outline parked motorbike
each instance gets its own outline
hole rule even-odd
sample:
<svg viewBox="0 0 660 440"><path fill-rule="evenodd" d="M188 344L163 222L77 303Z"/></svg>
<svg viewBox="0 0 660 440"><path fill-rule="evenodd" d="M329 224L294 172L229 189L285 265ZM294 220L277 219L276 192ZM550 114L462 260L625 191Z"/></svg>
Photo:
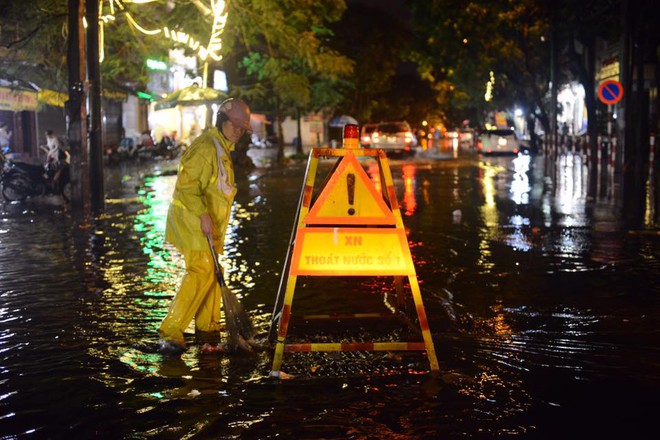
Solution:
<svg viewBox="0 0 660 440"><path fill-rule="evenodd" d="M173 159L177 157L185 147L185 146L168 136L164 136L161 141L152 146L148 145L142 145L137 148L137 157L144 159L151 159L159 157L166 159Z"/></svg>
<svg viewBox="0 0 660 440"><path fill-rule="evenodd" d="M3 171L0 181L2 185L2 195L8 201L22 201L29 197L33 197L43 195L54 195L61 196L68 203L70 200L68 193L70 189L70 168L68 163L63 161L56 164L51 164L46 167L40 165L36 165L20 162L11 162L2 157L3 163Z"/></svg>
<svg viewBox="0 0 660 440"><path fill-rule="evenodd" d="M117 152L118 151L121 160L132 159L136 156L138 148L136 144L134 139L129 137L125 137L121 139Z"/></svg>
<svg viewBox="0 0 660 440"><path fill-rule="evenodd" d="M266 137L262 138L253 132L250 138L249 148L272 148L276 144L276 140L271 137Z"/></svg>
<svg viewBox="0 0 660 440"><path fill-rule="evenodd" d="M181 148L180 144L173 139L165 135L162 140L158 143L155 152L154 152L156 156L160 156L166 159L174 159L180 154Z"/></svg>
<svg viewBox="0 0 660 440"><path fill-rule="evenodd" d="M111 146L106 146L105 151L105 156L106 160L109 165L114 165L118 164L121 160L120 147L115 145L109 145Z"/></svg>

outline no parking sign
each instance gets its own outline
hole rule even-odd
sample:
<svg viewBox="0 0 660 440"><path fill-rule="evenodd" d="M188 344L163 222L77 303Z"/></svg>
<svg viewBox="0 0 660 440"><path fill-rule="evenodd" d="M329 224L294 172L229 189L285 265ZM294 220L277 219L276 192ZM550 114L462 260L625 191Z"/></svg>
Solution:
<svg viewBox="0 0 660 440"><path fill-rule="evenodd" d="M598 88L598 96L601 101L605 104L612 105L618 103L622 99L624 92L623 85L619 82L615 80L608 80L601 82Z"/></svg>

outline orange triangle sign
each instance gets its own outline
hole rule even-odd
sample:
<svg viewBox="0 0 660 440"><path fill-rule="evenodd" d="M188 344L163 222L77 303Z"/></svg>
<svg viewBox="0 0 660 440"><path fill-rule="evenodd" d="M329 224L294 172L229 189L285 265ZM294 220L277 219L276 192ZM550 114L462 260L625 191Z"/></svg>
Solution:
<svg viewBox="0 0 660 440"><path fill-rule="evenodd" d="M381 196L377 191L373 183L353 153L349 151L342 159L305 218L303 223L310 225L397 225L394 215Z"/></svg>

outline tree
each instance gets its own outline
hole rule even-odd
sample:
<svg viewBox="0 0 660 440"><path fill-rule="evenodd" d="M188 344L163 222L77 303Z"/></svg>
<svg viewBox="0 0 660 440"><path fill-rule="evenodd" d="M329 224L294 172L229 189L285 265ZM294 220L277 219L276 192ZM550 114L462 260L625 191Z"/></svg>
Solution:
<svg viewBox="0 0 660 440"><path fill-rule="evenodd" d="M148 81L148 73L143 61L147 58L167 59L169 49L176 46L185 47L183 43L177 43L170 39L162 37L162 28L187 32L199 41L208 42L211 18L200 13L196 5L199 1L172 0L164 3L148 3L143 5L122 3L123 8L110 8L110 2L103 2L102 17L102 46L104 57L101 67L101 75L105 85L143 91ZM36 0L29 2L29 7L22 1L3 0L0 4L3 13L0 17L0 46L2 50L3 74L31 79L42 86L63 92L67 91L66 42L68 37L67 16L67 2L50 0ZM131 23L135 23L143 29L161 31L158 37L142 33ZM200 17L209 26L200 26Z"/></svg>
<svg viewBox="0 0 660 440"><path fill-rule="evenodd" d="M546 95L549 73L547 64L548 48L545 42L548 29L547 11L539 7L535 0L522 0L518 2L495 2L483 0L467 2L452 0L437 0L430 2L413 2L413 20L417 39L413 56L418 65L423 78L431 83L447 123L457 125L462 118L482 120L485 112L510 106L517 102L523 105L543 120L545 109L543 101ZM493 93L490 102L484 98L491 71L495 80Z"/></svg>
<svg viewBox="0 0 660 440"><path fill-rule="evenodd" d="M350 74L354 66L350 60L324 44L324 40L332 35L326 24L339 19L345 8L344 0L327 0L311 2L304 0L293 0L286 2L274 2L266 0L240 1L234 0L230 4L226 44L231 57L236 60L239 72L245 75L239 83L242 93L274 111L279 134L278 151L278 161L283 161L284 142L281 123L286 114L295 114L296 110L322 106L335 101L341 78ZM312 103L312 98L320 100ZM312 90L317 92L314 96Z"/></svg>
<svg viewBox="0 0 660 440"><path fill-rule="evenodd" d="M67 16L66 3L40 0L31 3L31 7L26 7L26 3L7 0L0 2L0 8L3 12L0 16L0 61L4 79L45 84L56 90L66 91L66 20Z"/></svg>
<svg viewBox="0 0 660 440"><path fill-rule="evenodd" d="M331 44L335 49L351 58L355 64L354 73L349 80L350 86L345 89L349 93L338 108L338 112L352 115L362 122L382 119L399 118L406 118L411 107L409 100L414 96L411 89L418 83L415 70L405 63L407 50L411 35L405 17L397 17L394 11L387 9L385 3L376 7L362 2L351 2L348 12L333 27L336 37Z"/></svg>

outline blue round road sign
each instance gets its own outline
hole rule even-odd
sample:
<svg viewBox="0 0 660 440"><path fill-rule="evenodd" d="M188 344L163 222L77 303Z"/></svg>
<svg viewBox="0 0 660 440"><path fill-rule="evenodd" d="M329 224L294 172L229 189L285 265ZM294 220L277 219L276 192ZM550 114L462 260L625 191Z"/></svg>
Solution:
<svg viewBox="0 0 660 440"><path fill-rule="evenodd" d="M601 101L606 104L610 105L618 103L622 99L624 92L623 87L621 83L615 80L608 80L601 82L598 88L598 96Z"/></svg>

